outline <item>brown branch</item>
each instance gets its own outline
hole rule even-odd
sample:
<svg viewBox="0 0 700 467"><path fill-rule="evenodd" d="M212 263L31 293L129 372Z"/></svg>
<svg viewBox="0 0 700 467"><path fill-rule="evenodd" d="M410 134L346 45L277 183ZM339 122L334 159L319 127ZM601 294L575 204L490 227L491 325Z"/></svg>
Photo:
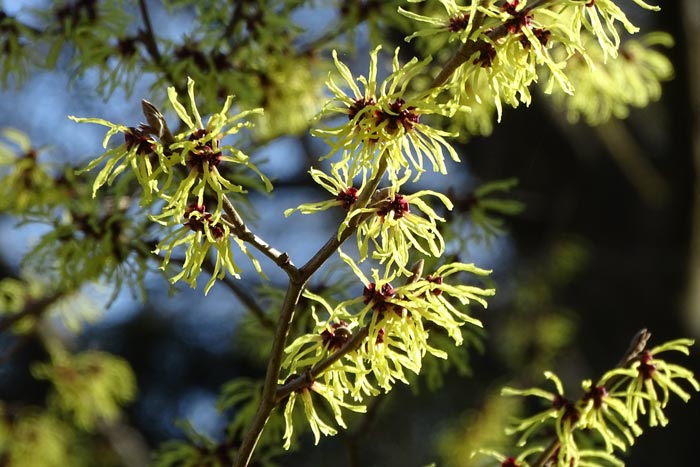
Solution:
<svg viewBox="0 0 700 467"><path fill-rule="evenodd" d="M286 345L289 329L291 325L295 309L302 292L305 283L300 281L297 277L290 277L290 282L285 296L273 342L272 350L265 377L260 405L240 446L233 467L243 467L247 466L262 432L272 411L277 404L276 393L283 352Z"/></svg>
<svg viewBox="0 0 700 467"><path fill-rule="evenodd" d="M227 215L227 219L231 226L235 235L242 240L250 244L270 259L288 274L290 278L295 278L299 275L299 271L292 262L288 254L279 251L273 247L249 229L233 205L227 197L223 195L223 208Z"/></svg>

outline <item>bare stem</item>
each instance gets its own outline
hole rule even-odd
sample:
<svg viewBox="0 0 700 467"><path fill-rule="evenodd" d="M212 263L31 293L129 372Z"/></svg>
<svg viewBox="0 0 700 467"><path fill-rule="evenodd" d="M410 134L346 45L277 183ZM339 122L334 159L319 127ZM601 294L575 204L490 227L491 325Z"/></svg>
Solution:
<svg viewBox="0 0 700 467"><path fill-rule="evenodd" d="M290 278L298 276L299 271L292 262L287 253L280 252L250 230L228 198L224 195L223 200L223 206L229 222L233 229L233 233L242 240L250 244L269 258L282 269L287 273Z"/></svg>
<svg viewBox="0 0 700 467"><path fill-rule="evenodd" d="M264 383L261 402L248 430L240 446L233 467L244 467L248 465L256 445L268 419L277 402L276 393L283 352L286 345L289 329L291 325L295 309L305 283L290 278L289 286L286 293L274 338L273 345Z"/></svg>

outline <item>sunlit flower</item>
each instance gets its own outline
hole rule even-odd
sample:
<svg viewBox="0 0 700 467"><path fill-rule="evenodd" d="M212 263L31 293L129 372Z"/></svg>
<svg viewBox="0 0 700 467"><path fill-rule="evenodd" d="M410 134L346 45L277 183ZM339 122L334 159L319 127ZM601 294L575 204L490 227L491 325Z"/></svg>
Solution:
<svg viewBox="0 0 700 467"><path fill-rule="evenodd" d="M521 421L506 431L510 434L522 433L518 441L518 445L523 446L534 432L544 426L554 425L556 435L561 445L558 455L561 465L568 465L569 461L578 457L578 448L574 438L574 429L580 418L580 412L575 402L566 398L561 381L556 375L550 372L545 372L545 377L555 385L556 392L550 392L537 388L521 390L506 387L502 391L502 395L513 396L533 396L543 399L549 403L549 407L543 411Z"/></svg>
<svg viewBox="0 0 700 467"><path fill-rule="evenodd" d="M130 167L144 191L144 196L148 197L151 193L157 189L157 181L154 177L154 166L164 168L167 164L163 146L160 141L153 138L147 126L129 127L120 124L116 124L99 118L81 118L73 116L68 116L72 120L79 123L95 123L109 128L103 140L103 148L107 148L112 137L119 133L124 135L124 143L108 150L100 156L93 160L79 172L89 171L104 163L93 183L93 198L97 192L105 183L111 185L118 175Z"/></svg>
<svg viewBox="0 0 700 467"><path fill-rule="evenodd" d="M357 242L361 261L368 257L370 242L373 246L372 257L388 266L396 265L402 273L409 273L406 268L411 252L415 250L427 256L439 257L443 253L445 245L436 223L445 221L422 198L429 196L436 197L449 211L454 206L446 196L431 190L424 190L408 195L402 195L389 189L379 191L369 207L352 211L339 233L347 226L350 219L356 216L371 215L368 220L360 224L357 230Z"/></svg>
<svg viewBox="0 0 700 467"><path fill-rule="evenodd" d="M203 265L212 248L217 252L211 277L205 287L205 295L211 288L217 279L223 278L226 272L238 278L240 269L234 260L231 248L231 239L235 242L239 248L250 260L259 274L263 274L257 259L249 252L244 242L237 237L232 235L228 224L221 219L215 222L213 214L207 211L204 205L192 204L182 213L185 223L174 222L166 225L180 225L177 229L161 240L153 253L166 252L160 269L164 269L170 262L173 250L181 246L185 247L185 256L182 266L182 271L170 279L172 284L182 279L192 287L196 287L197 279L202 270Z"/></svg>
<svg viewBox="0 0 700 467"><path fill-rule="evenodd" d="M281 366L291 374L304 372L320 362L333 353L343 348L358 327L358 321L349 318L349 313L334 310L326 300L321 297L306 290L303 297L311 300L311 312L316 323L313 332L299 337L285 349L286 356ZM316 378L339 393L348 393L356 400L361 400L364 395L375 395L379 393L367 379L369 372L362 358L358 353L353 351L345 354L341 359L337 360L320 375ZM318 320L316 305L322 305L329 317L327 321ZM341 314L348 317L348 321L334 318Z"/></svg>
<svg viewBox="0 0 700 467"><path fill-rule="evenodd" d="M621 8L612 0L562 0L561 4L563 5L562 14L570 16L571 29L575 34L584 29L595 36L605 56L615 57L620 44L620 38L616 23L621 24L628 33L637 33L640 29L631 23ZM639 6L648 10L658 11L660 7L651 5L641 0L632 0Z"/></svg>
<svg viewBox="0 0 700 467"><path fill-rule="evenodd" d="M242 128L250 126L250 122L242 120L252 114L262 113L262 109L254 109L231 116L227 116L232 104L233 96L228 96L220 112L213 114L205 126L196 105L194 94L194 81L188 78L188 93L191 116L179 101L174 87L168 88L169 100L179 117L189 130L174 136L175 142L169 145L170 154L165 165L159 169L169 175L165 183L160 189L162 196L167 202L162 212L180 212L187 207L190 197L196 198L197 204L203 204L205 194L213 194L216 198L216 207L212 212L212 220L216 223L221 215L223 204L223 196L229 193L240 193L246 191L243 186L232 183L221 174L219 167L222 163L227 163L244 166L257 174L269 192L272 188L270 182L257 168L242 151L231 145L222 145L222 138L238 133ZM185 166L188 170L187 176L180 181L174 192L168 192L176 166Z"/></svg>
<svg viewBox="0 0 700 467"><path fill-rule="evenodd" d="M531 101L530 86L538 80L538 67L544 65L549 72L545 91L550 93L555 84L565 93L571 93L573 89L567 77L562 71L566 58L580 48L570 37L570 26L557 20L557 16L546 8L530 9L525 2L512 1L503 3L500 7L493 3L488 9L481 10L493 23L485 23L501 27L502 33L495 36L492 29L484 29L477 39L475 50L471 57L455 71L448 84L459 110L467 110L475 103L480 106L484 99L492 99L500 122L503 102L516 108L521 102L529 106ZM548 50L555 44L568 53L556 61Z"/></svg>
<svg viewBox="0 0 700 467"><path fill-rule="evenodd" d="M454 0L438 0L444 9L446 13L437 17L421 15L399 7L398 12L410 19L427 24L406 38L407 42L417 37L430 36L443 33L449 33L448 41L460 40L463 42L467 41L472 36L473 30L473 19L479 7L479 2L475 0L471 0L471 5L467 6L458 5ZM408 0L408 3L422 3L426 0Z"/></svg>
<svg viewBox="0 0 700 467"><path fill-rule="evenodd" d="M587 380L582 383L585 394L579 406L581 413L579 427L597 431L604 440L606 451L613 452L613 446L623 451L630 445L634 444L634 437L641 435L642 430L636 422L626 406L624 401L610 394L604 385L593 385L592 381ZM624 440L620 437L620 433L624 436Z"/></svg>
<svg viewBox="0 0 700 467"><path fill-rule="evenodd" d="M669 422L663 410L669 402L671 392L686 402L690 399L690 394L678 384L677 380L684 380L696 391L700 391L700 385L691 371L678 365L656 358L660 354L667 351L676 351L688 355L690 347L695 343L691 339L678 339L642 352L628 368L620 368L609 371L601 378L600 385L622 378L620 382L615 382L609 392L619 397L624 396L626 401L626 409L630 414L632 420L636 421L640 415L644 415L649 411L649 426L655 426L659 425L664 426Z"/></svg>
<svg viewBox="0 0 700 467"><path fill-rule="evenodd" d="M344 401L342 393L337 393L330 388L316 381L312 381L309 386L292 393L287 400L284 415L285 420L284 449L289 449L292 439L294 426L293 425L293 411L297 397L301 397L305 416L314 435L315 443L318 444L321 434L328 436L332 436L337 434L337 430L322 419L318 414L314 405L313 393L319 395L330 407L337 425L343 428L347 428L342 416L342 408L362 413L366 412L366 407L362 405L351 404Z"/></svg>
<svg viewBox="0 0 700 467"><path fill-rule="evenodd" d="M353 179L348 175L347 167L341 164L333 164L331 168L331 173L327 174L319 169L312 168L308 171L315 182L334 196L334 198L324 201L313 203L306 203L301 205L296 208L292 208L285 210L285 217L290 215L297 210L303 214L310 214L336 207L340 207L348 211L355 205L364 187L366 180L366 171L363 170L362 179L358 186L353 185Z"/></svg>
<svg viewBox="0 0 700 467"><path fill-rule="evenodd" d="M465 306L473 300L485 306L484 296L492 295L494 290L484 290L474 287L461 285L453 286L444 282L443 278L462 271L483 275L488 272L469 265L454 264L439 268L434 275L423 279L408 280L406 284L396 286L391 283L398 278L387 269L383 278L376 269L372 270L372 280L368 279L347 255L341 252L341 256L351 268L364 285L363 296L341 303L332 316L337 319L348 317L368 326L368 344L360 348L367 356L374 375L380 387L388 390L396 379L405 383L404 368L419 374L423 356L428 353L440 358L448 357L444 352L431 346L428 341L427 323L443 328L458 345L462 342L460 327L467 323L480 326L480 322L454 307L448 300L455 299ZM359 311L351 315L345 315L337 310L347 310L361 303L365 306Z"/></svg>
<svg viewBox="0 0 700 467"><path fill-rule="evenodd" d="M459 161L457 154L445 138L452 135L431 127L420 121L421 116L432 114L447 115L449 111L435 102L434 95L438 90L432 88L426 92L408 94L409 84L414 77L424 72L429 59L420 62L415 58L401 67L398 57L399 48L395 51L391 73L379 86L377 82L377 57L380 46L370 53L369 75L354 79L348 67L339 60L335 51L332 55L345 85L351 90L349 95L330 77L327 85L335 97L324 108L319 117L346 115L348 121L336 127L316 130L312 133L326 140L331 147L328 157L338 152L342 153L342 163L347 164L349 176L353 177L366 168L377 169L382 159L387 161L391 181L397 180L399 171L416 170L416 179L424 171L425 159L430 163L434 171L446 173L443 150L447 151L453 160ZM358 86L358 82L362 85L363 91Z"/></svg>

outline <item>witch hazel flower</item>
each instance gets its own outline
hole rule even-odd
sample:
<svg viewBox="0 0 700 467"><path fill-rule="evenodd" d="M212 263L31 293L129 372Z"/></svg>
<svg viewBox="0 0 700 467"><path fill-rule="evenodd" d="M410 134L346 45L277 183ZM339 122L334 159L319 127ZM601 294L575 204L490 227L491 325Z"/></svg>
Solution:
<svg viewBox="0 0 700 467"><path fill-rule="evenodd" d="M453 208L451 201L443 194L430 190L422 190L409 195L405 195L395 192L393 188L378 190L372 202L367 208L353 210L339 230L339 235L349 225L349 221L356 216L369 216L369 218L360 224L357 230L357 243L361 262L369 256L370 244L372 248L372 257L388 267L396 265L402 273L410 275L410 271L406 268L412 251L415 250L426 256L439 257L444 251L444 241L438 227L438 222L445 222L425 200L428 196L436 197L448 211Z"/></svg>
<svg viewBox="0 0 700 467"><path fill-rule="evenodd" d="M93 183L93 199L104 184L111 185L118 176L130 167L143 190L146 199L150 199L150 194L157 190L157 182L154 173L158 167L167 165L163 144L158 140L154 138L148 125L140 125L136 127L129 127L98 118L86 118L69 116L70 119L78 123L95 123L109 128L102 141L103 148L107 148L113 136L121 133L124 139L123 143L109 149L100 156L94 159L77 173L88 172L103 164Z"/></svg>
<svg viewBox="0 0 700 467"><path fill-rule="evenodd" d="M469 265L439 268L435 274L424 279L416 278L409 279L406 284L395 286L391 284L398 276L387 267L382 278L376 268L372 270L372 280L368 279L351 259L340 250L341 257L351 268L364 285L363 296L342 303L343 310L360 303L364 305L360 311L352 315L353 319L368 326L368 344L363 347L379 386L388 390L395 380L407 382L402 369L408 369L417 374L420 370L423 356L428 353L440 358L446 358L446 354L428 343L429 333L426 327L429 323L445 330L459 345L462 341L460 327L467 323L480 326L480 322L449 302L451 298L466 304L473 299L485 306L484 296L493 295L493 290L476 291L477 287L462 288L448 284L443 278L460 271L476 273L482 275L488 272ZM431 297L444 296L440 299Z"/></svg>
<svg viewBox="0 0 700 467"><path fill-rule="evenodd" d="M548 403L548 408L539 413L521 421L511 428L506 430L506 434L522 433L518 441L518 446L524 446L532 434L536 431L554 425L554 430L560 443L559 451L557 455L560 463L557 465L566 465L579 457L579 450L574 437L574 432L581 416L581 412L575 401L565 397L562 382L554 373L547 371L543 375L555 385L555 392L551 392L537 388L523 389L505 388L501 391L501 395L526 397L531 396L543 399Z"/></svg>
<svg viewBox="0 0 700 467"><path fill-rule="evenodd" d="M426 26L422 27L406 38L407 42L417 37L421 37L432 36L440 34L448 34L448 43L457 40L464 42L472 38L474 32L473 25L473 20L479 8L479 2L473 0L469 6L458 5L454 0L438 0L444 10L444 14L437 16L426 16L412 12L401 7L398 8L398 12L402 15L415 21L426 24ZM422 3L426 0L408 0L408 3Z"/></svg>
<svg viewBox="0 0 700 467"><path fill-rule="evenodd" d="M398 58L399 48L395 50L392 66L392 73L379 85L377 80L378 54L381 47L377 47L370 54L369 77L361 76L355 79L347 66L339 60L335 50L333 56L336 67L349 91L345 91L331 77L326 84L335 97L326 105L317 118L325 117L346 116L347 121L335 127L314 130L313 134L323 139L332 147L326 157L330 157L337 153L341 153L341 162L347 166L349 174L353 177L366 168L376 173L382 159L387 162L390 180L396 180L400 171L416 172L416 180L425 169L426 159L435 172L446 173L444 150L456 161L460 161L456 152L445 139L452 134L430 127L420 120L422 116L432 114L447 115L450 111L445 107L435 103L434 95L438 90L434 89L408 96L411 79L425 71L429 59L419 61L415 57L402 67Z"/></svg>
<svg viewBox="0 0 700 467"><path fill-rule="evenodd" d="M694 341L690 339L677 339L642 352L636 357L629 367L610 370L603 376L598 384L602 385L612 380L614 382L609 392L626 399L626 410L629 411L631 420L636 422L640 415L648 415L649 426L668 425L668 420L664 411L673 393L686 403L690 398L690 393L680 385L678 381L683 381L696 391L700 391L700 384L691 371L678 365L659 358L659 354L670 351L679 352L688 356L690 347L694 346Z"/></svg>
<svg viewBox="0 0 700 467"><path fill-rule="evenodd" d="M250 260L258 273L264 275L257 259L248 250L244 242L231 234L229 225L221 219L216 220L215 216L206 210L205 206L201 204L191 204L184 211L181 218L186 222L161 223L167 226L180 226L159 242L154 251L155 254L165 253L161 267L163 270L170 262L173 251L179 247L184 247L185 253L181 271L169 280L172 284L182 279L193 288L197 286L197 279L203 268L204 263L211 251L215 252L214 266L211 276L204 289L205 295L212 288L217 279L222 279L227 272L238 279L241 270L234 260L232 250L231 239Z"/></svg>
<svg viewBox="0 0 700 467"><path fill-rule="evenodd" d="M294 392L288 397L284 411L285 428L283 448L290 449L294 430L293 415L296 399L301 398L305 417L313 433L316 445L320 440L320 435L333 436L338 433L336 429L320 417L315 407L315 399L321 399L331 410L336 424L342 428L347 428L342 415L342 409L346 409L360 413L366 413L366 406L344 402L344 395L317 381L311 381L308 386Z"/></svg>
<svg viewBox="0 0 700 467"><path fill-rule="evenodd" d="M157 220L170 216L177 217L187 207L190 197L195 197L198 204L203 204L205 195L216 197L216 207L212 212L214 222L218 221L222 213L223 197L229 193L242 193L246 191L245 187L229 181L221 172L222 164L230 164L233 170L243 167L256 173L267 191L272 190L272 185L242 151L231 145L223 144L223 138L237 134L243 128L253 125L244 119L251 115L261 113L263 109L253 109L230 116L228 114L233 102L233 96L228 96L220 112L211 115L205 125L197 108L194 92L195 81L188 77L187 85L190 113L178 100L178 96L174 87L167 88L169 100L181 121L186 125L186 130L174 136L174 141L168 148L170 154L166 163L158 169L169 176L160 190L161 197L167 201L162 214L153 217ZM177 187L171 192L175 168L184 166L187 170L187 175L179 181Z"/></svg>
<svg viewBox="0 0 700 467"><path fill-rule="evenodd" d="M324 172L313 167L309 170L309 174L316 183L334 196L334 198L319 202L303 204L297 207L285 210L284 215L288 216L297 211L303 214L312 214L317 212L339 207L349 212L355 205L358 200L367 180L366 175L366 171L362 171L361 181L355 184L353 179L349 174L346 166L339 164L332 164L330 174Z"/></svg>

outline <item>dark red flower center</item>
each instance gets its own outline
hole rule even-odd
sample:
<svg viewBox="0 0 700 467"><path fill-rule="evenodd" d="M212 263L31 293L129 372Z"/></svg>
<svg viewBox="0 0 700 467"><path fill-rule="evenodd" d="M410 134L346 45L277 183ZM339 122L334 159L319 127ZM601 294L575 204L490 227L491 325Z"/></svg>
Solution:
<svg viewBox="0 0 700 467"><path fill-rule="evenodd" d="M639 358L640 364L638 369L639 373L643 380L647 380L652 379L654 374L656 370L656 365L653 361L652 356L649 351L644 351Z"/></svg>
<svg viewBox="0 0 700 467"><path fill-rule="evenodd" d="M474 65L479 65L483 68L487 68L492 66L494 60L497 54L496 50L494 46L486 42L482 42L478 56L473 62Z"/></svg>
<svg viewBox="0 0 700 467"><path fill-rule="evenodd" d="M347 328L348 323L341 319L339 322L331 324L330 329L324 330L321 334L323 345L332 351L340 349L345 345L352 334L348 327Z"/></svg>
<svg viewBox="0 0 700 467"><path fill-rule="evenodd" d="M364 303L367 304L372 304L372 309L377 312L384 312L391 308L391 304L387 300L395 296L395 290L388 282L382 285L378 291L376 287L376 283L372 282L365 287L363 291Z"/></svg>
<svg viewBox="0 0 700 467"><path fill-rule="evenodd" d="M603 405L603 400L608 394L607 389L603 386L593 386L583 397L584 401L592 400L595 408L598 409Z"/></svg>
<svg viewBox="0 0 700 467"><path fill-rule="evenodd" d="M468 13L457 14L457 15L450 18L449 23L448 30L451 32L458 32L466 29L468 25L470 16Z"/></svg>
<svg viewBox="0 0 700 467"><path fill-rule="evenodd" d="M216 240L218 240L224 237L225 232L223 228L220 224L212 224L211 220L212 214L206 211L205 206L196 204L191 204L185 211L183 217L187 220L183 225L187 226L191 230L197 232L204 232L206 224ZM201 213L198 215L193 213Z"/></svg>
<svg viewBox="0 0 700 467"><path fill-rule="evenodd" d="M558 410L563 409L563 413L562 420L569 420L572 424L578 421L580 414L574 403L565 398L561 395L557 395L554 399L552 403L553 407Z"/></svg>
<svg viewBox="0 0 700 467"><path fill-rule="evenodd" d="M375 115L377 119L377 124L380 125L386 121L386 129L388 133L395 134L401 126L406 131L410 131L419 121L419 116L415 111L415 106L403 107L406 100L399 98L391 103L390 102L388 111L378 110L375 111Z"/></svg>
<svg viewBox="0 0 700 467"><path fill-rule="evenodd" d="M201 172L204 167L204 162L208 163L209 167L217 167L221 161L222 154L220 150L215 150L212 140L204 142L198 141L207 135L207 130L203 129L198 129L193 132L188 139L191 141L197 141L195 147L186 155L187 165L192 168L195 168Z"/></svg>
<svg viewBox="0 0 700 467"><path fill-rule="evenodd" d="M349 107L348 112L348 116L349 120L353 120L357 114L361 112L364 108L368 106L375 105L376 101L372 97L368 98L362 98L358 99Z"/></svg>
<svg viewBox="0 0 700 467"><path fill-rule="evenodd" d="M358 195L358 189L354 187L350 187L343 191L337 195L336 200L342 202L341 206L347 210L356 202L358 198L357 193Z"/></svg>
<svg viewBox="0 0 700 467"><path fill-rule="evenodd" d="M395 213L394 214L394 219L400 219L406 214L410 212L410 204L403 195L397 194L392 200L387 202L383 204L378 208L377 215L383 218L391 212Z"/></svg>

